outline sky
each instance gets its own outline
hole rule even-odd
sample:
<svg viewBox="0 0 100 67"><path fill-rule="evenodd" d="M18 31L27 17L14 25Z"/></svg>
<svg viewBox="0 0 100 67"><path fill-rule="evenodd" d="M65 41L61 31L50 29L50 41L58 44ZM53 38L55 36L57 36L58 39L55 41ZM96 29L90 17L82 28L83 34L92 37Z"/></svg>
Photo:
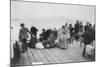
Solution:
<svg viewBox="0 0 100 67"><path fill-rule="evenodd" d="M94 7L92 6L84 6L80 5L82 6L78 5L71 5L57 4L43 3L29 2L24 2L16 1L12 1L11 4L11 18L14 19L35 19L33 18L37 19L44 18L59 17L63 17L75 19L80 19L89 21L93 21L94 19Z"/></svg>
<svg viewBox="0 0 100 67"><path fill-rule="evenodd" d="M14 39L18 39L18 35L20 27L20 23L24 23L29 30L31 26L33 26L37 27L39 31L38 32L38 37L39 35L42 31L43 28L48 29L53 28L51 29L56 28L58 29L67 22L69 23L69 22L73 24L74 22L75 24L76 20L80 20L84 23L86 23L88 20L90 23L94 23L94 20L95 16L94 11L95 7L93 6L87 6L79 5L59 4L44 3L30 2L25 2L15 1L11 1L11 26L13 27L12 34L12 38Z"/></svg>

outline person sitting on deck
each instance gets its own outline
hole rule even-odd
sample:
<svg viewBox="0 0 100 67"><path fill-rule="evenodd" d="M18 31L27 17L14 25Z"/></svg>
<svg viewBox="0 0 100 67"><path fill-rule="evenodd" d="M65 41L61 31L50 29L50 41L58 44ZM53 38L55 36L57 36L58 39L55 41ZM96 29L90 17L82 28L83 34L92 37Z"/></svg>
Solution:
<svg viewBox="0 0 100 67"><path fill-rule="evenodd" d="M53 32L54 30L54 35L56 38L57 39L58 32L56 28L54 28Z"/></svg>
<svg viewBox="0 0 100 67"><path fill-rule="evenodd" d="M43 41L46 40L46 33L45 29L43 29L41 35L40 33L40 38L39 39L41 43Z"/></svg>
<svg viewBox="0 0 100 67"><path fill-rule="evenodd" d="M50 30L50 34L48 39L49 43L49 47L51 48L55 47L55 43L56 37L54 34L54 31Z"/></svg>
<svg viewBox="0 0 100 67"><path fill-rule="evenodd" d="M25 52L26 49L27 51L27 43L26 43L28 36L29 38L28 33L31 34L29 30L27 29L29 28L24 27L24 23L21 23L20 27L21 25L21 28L19 32L19 39L22 43L23 52Z"/></svg>

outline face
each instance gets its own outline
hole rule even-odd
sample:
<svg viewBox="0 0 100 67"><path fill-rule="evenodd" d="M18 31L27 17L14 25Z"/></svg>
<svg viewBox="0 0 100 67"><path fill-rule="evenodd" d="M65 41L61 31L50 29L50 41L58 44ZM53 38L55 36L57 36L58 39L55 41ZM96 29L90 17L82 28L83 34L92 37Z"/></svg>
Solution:
<svg viewBox="0 0 100 67"><path fill-rule="evenodd" d="M21 28L24 28L24 26L21 26Z"/></svg>

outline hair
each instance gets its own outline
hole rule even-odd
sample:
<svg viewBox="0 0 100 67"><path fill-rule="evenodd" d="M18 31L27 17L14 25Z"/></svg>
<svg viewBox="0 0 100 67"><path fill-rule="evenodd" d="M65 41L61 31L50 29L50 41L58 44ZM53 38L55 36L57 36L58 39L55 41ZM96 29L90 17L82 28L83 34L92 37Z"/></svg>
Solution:
<svg viewBox="0 0 100 67"><path fill-rule="evenodd" d="M69 26L72 26L72 24L69 24Z"/></svg>
<svg viewBox="0 0 100 67"><path fill-rule="evenodd" d="M24 26L24 23L21 23L20 26Z"/></svg>
<svg viewBox="0 0 100 67"><path fill-rule="evenodd" d="M42 31L45 31L45 29L42 29Z"/></svg>
<svg viewBox="0 0 100 67"><path fill-rule="evenodd" d="M62 28L65 28L65 26L62 26Z"/></svg>

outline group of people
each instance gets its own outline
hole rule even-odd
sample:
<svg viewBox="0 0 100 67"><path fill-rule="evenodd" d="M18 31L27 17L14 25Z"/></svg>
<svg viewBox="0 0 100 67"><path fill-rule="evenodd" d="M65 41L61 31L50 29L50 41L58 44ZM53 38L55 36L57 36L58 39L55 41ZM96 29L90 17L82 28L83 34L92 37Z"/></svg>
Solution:
<svg viewBox="0 0 100 67"><path fill-rule="evenodd" d="M37 35L38 29L36 27L32 26L30 29L30 32L25 26L22 22L21 26L20 24L21 28L19 34L19 39L22 43L23 51L24 53L26 49L27 51L27 46L31 47L32 48L36 48L37 43L41 43L44 49L45 48L49 48L58 47L62 49L68 49L69 42L70 43L74 42L72 41L74 40L83 42L85 45L83 52L83 56L85 55L86 51L86 45L89 44L91 44L94 40L95 42L95 24L93 27L88 21L87 23L84 27L82 23L82 22L78 20L77 20L73 28L72 24L65 23L65 25L63 25L58 31L55 27L52 31L52 29L48 29L46 30L47 29L42 29L42 33L39 35L40 37L41 38L37 39ZM27 38L29 37L28 34L28 32L31 36L31 38L29 43L27 45Z"/></svg>
<svg viewBox="0 0 100 67"><path fill-rule="evenodd" d="M20 58L20 49L19 44L22 44L22 49L23 51L21 52L25 52L27 49L27 47L34 48L52 48L56 47L60 48L64 50L68 49L69 43L73 43L73 40L75 40L79 42L80 42L80 47L83 42L84 44L84 46L82 54L83 58L86 55L87 51L90 51L91 49L92 55L92 59L95 60L95 50L94 46L95 48L94 42L95 44L95 25L93 25L88 22L87 23L84 27L82 23L82 22L78 20L77 20L74 26L72 26L72 24L65 23L65 25L63 25L58 31L56 28L52 29L43 29L41 34L38 36L40 36L38 40L37 38L37 34L38 30L36 27L32 26L29 31L28 28L26 28L24 23L21 23L20 26L21 28L19 32L19 41L16 41L16 42L13 48L14 48L14 59L12 59L12 63L14 60L14 64L16 61L17 63ZM30 33L30 40L28 40L29 36ZM88 47L88 50L87 49Z"/></svg>

